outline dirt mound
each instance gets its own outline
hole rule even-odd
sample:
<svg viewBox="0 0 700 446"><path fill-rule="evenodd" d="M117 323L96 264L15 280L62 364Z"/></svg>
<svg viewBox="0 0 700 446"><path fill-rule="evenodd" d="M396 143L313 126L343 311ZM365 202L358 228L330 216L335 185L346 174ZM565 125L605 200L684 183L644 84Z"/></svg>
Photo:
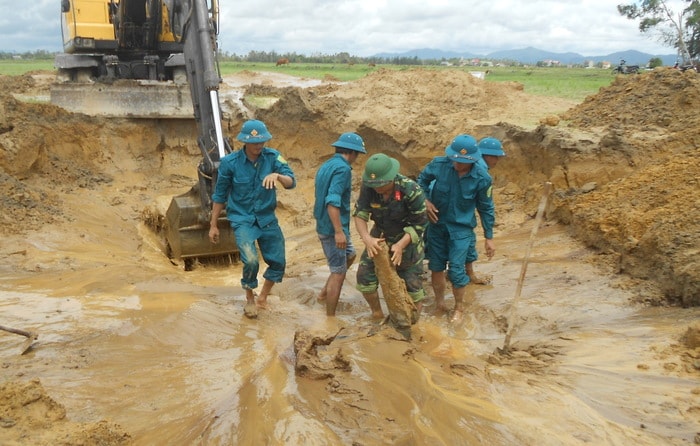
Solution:
<svg viewBox="0 0 700 446"><path fill-rule="evenodd" d="M342 131L359 131L365 140L369 153L383 151L399 157L407 174L417 174L427 160L442 153L443 148L459 133L470 132L479 137L487 136L488 130L479 127L500 122L537 123L543 114L560 113L574 104L570 101L532 96L525 93L521 84L485 82L461 70L410 69L401 71L380 69L355 82L343 84L334 83L304 89L287 88L277 94L281 99L268 109L255 109L255 114L271 124L274 135L296 142L301 134L307 143L303 149L317 145L326 153L328 141ZM290 144L288 151L295 151L295 144ZM264 95L276 94L269 88Z"/></svg>
<svg viewBox="0 0 700 446"><path fill-rule="evenodd" d="M601 250L616 253L619 270L635 277L657 281L671 301L689 305L700 305L700 204L697 194L700 169L697 160L697 150L700 140L697 131L700 119L693 105L700 101L700 76L693 71L682 72L661 67L655 71L636 76L617 76L613 83L562 115L572 127L602 131L596 150L595 161L606 168L628 170L606 184L590 184L597 191L589 194L584 193L571 200L572 228L578 237Z"/></svg>
<svg viewBox="0 0 700 446"><path fill-rule="evenodd" d="M14 76L0 75L0 96L6 97L14 94L23 93L36 87L38 83L34 76L30 73L19 76Z"/></svg>
<svg viewBox="0 0 700 446"><path fill-rule="evenodd" d="M40 230L42 226L75 218L65 204L65 197L80 189L92 190L113 182L114 176L132 173L144 176L138 180L126 179L130 191L148 187L154 178L151 173L154 167L167 175L179 173L175 160L185 155L188 171L197 164L189 158L199 153L193 133L195 129L194 122L167 122L121 119L106 119L70 113L56 106L34 101L36 96L47 94L50 83L45 79L47 75L42 73L32 76L0 76L0 84L3 92L23 92L31 95L18 100L13 94L0 94L0 203L5 210L0 218L0 234L21 234L34 230ZM110 200L122 202L122 198L112 196ZM134 214L139 214L141 209L134 209ZM160 152L169 147L170 153Z"/></svg>
<svg viewBox="0 0 700 446"><path fill-rule="evenodd" d="M577 236L590 245L605 251L613 251L617 254L619 270L637 278L651 279L659 283L670 300L687 305L699 305L700 287L700 245L700 225L698 221L700 205L697 195L700 185L698 181L699 169L693 155L643 169L625 178L608 184L599 191L592 192L581 197L572 208L573 219L572 226ZM658 197L658 200L650 200L646 197Z"/></svg>
<svg viewBox="0 0 700 446"><path fill-rule="evenodd" d="M64 407L49 397L38 379L27 382L4 382L0 387L0 443L8 445L12 444L55 445L125 445L131 443L131 437L117 425L104 421L93 423L76 423L66 420L66 411Z"/></svg>
<svg viewBox="0 0 700 446"><path fill-rule="evenodd" d="M572 125L579 127L618 127L643 130L652 127L657 127L697 142L698 134L694 130L700 126L700 118L694 106L700 102L700 76L692 70L683 72L667 68L658 68L652 72L630 76L618 75L610 86L601 88L597 94L587 97L585 101L561 115L563 119L570 121Z"/></svg>

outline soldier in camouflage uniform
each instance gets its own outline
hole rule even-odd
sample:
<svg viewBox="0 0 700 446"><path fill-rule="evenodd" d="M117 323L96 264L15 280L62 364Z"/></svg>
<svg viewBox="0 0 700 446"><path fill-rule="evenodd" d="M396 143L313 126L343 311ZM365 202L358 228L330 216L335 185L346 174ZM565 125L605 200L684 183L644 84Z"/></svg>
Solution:
<svg viewBox="0 0 700 446"><path fill-rule="evenodd" d="M367 161L363 176L363 184L353 214L355 225L365 245L357 272L357 289L362 292L371 309L373 319L380 319L384 317L378 295L378 281L373 258L380 250L380 242L384 241L388 245L392 263L396 266L397 273L405 282L407 290L420 312L421 302L425 296L423 283L424 233L428 222L424 193L417 183L399 173L399 161L383 154L375 154ZM368 220L374 221L373 227L369 230Z"/></svg>

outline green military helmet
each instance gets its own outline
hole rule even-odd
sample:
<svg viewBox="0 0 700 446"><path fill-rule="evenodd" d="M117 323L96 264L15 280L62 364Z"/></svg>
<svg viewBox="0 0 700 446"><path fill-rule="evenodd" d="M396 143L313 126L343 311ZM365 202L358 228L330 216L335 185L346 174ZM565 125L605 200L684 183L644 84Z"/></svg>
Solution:
<svg viewBox="0 0 700 446"><path fill-rule="evenodd" d="M366 163L363 175L363 185L373 188L380 187L390 183L395 179L399 171L399 161L381 153L370 156Z"/></svg>
<svg viewBox="0 0 700 446"><path fill-rule="evenodd" d="M489 155L494 156L501 157L506 155L502 147L502 143L496 138L492 137L487 137L479 140L478 147L481 155Z"/></svg>
<svg viewBox="0 0 700 446"><path fill-rule="evenodd" d="M352 150L363 154L367 154L365 147L364 141L360 136L355 133L351 132L347 132L340 135L339 139L332 144L330 144L334 147L342 148Z"/></svg>
<svg viewBox="0 0 700 446"><path fill-rule="evenodd" d="M252 144L265 142L273 138L272 136L263 122L258 120L248 120L243 125L240 132L237 137L237 140L244 143L250 143Z"/></svg>
<svg viewBox="0 0 700 446"><path fill-rule="evenodd" d="M445 152L447 158L454 162L472 164L477 162L481 157L476 140L473 136L466 134L461 134L454 138L451 144L446 147Z"/></svg>

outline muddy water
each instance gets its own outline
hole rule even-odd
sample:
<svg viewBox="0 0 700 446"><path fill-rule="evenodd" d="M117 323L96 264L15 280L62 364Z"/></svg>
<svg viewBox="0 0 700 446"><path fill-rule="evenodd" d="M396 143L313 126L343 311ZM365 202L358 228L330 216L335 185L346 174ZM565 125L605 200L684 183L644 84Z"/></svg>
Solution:
<svg viewBox="0 0 700 446"><path fill-rule="evenodd" d="M698 372L689 369L674 346L688 325L700 316L700 309L638 308L629 303L630 291L596 266L598 259L567 236L563 227L552 225L541 228L530 258L522 296L516 309L511 356L493 355L501 347L532 222L508 234L497 234L498 254L491 262L477 262L477 271L494 275L494 285L470 287L471 311L462 326L450 326L445 318L424 313L409 343L391 327L376 328L350 274L342 295L337 318L329 320L315 298L326 277L319 245L308 228L289 231L290 277L273 289L269 308L256 321L243 318L243 293L239 286L240 266L202 266L187 273L160 254L156 239L145 227L135 227L115 209L113 215L92 216L87 205L79 226L68 226L32 236L21 255L23 268L4 271L0 280L0 307L4 324L39 331L39 338L28 355L18 356L22 337L0 334L1 379L39 378L51 396L66 407L71 421L110 420L120 424L138 444L406 444L689 444L700 430ZM350 371L333 370L333 378L318 380L296 377L293 338L297 330L337 336L322 354L341 354L350 363Z"/></svg>

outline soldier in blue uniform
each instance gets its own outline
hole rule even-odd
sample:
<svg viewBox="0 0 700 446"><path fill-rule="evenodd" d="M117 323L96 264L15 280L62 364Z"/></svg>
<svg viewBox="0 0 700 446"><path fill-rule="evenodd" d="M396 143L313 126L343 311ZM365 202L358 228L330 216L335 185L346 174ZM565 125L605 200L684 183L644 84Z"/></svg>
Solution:
<svg viewBox="0 0 700 446"><path fill-rule="evenodd" d="M330 274L318 298L319 302L325 302L327 316L335 316L337 305L347 271L356 257L356 251L352 243L349 230L350 216L350 202L352 186L352 165L360 154L366 154L364 142L360 136L351 132L342 134L332 145L335 149L335 155L321 165L316 174L315 181L315 193L314 216L316 223L316 231L320 240L330 270Z"/></svg>
<svg viewBox="0 0 700 446"><path fill-rule="evenodd" d="M265 145L272 137L264 123L258 120L249 120L244 123L237 138L245 146L221 159L215 189L212 197L213 205L209 237L213 244L219 242L219 231L217 225L217 217L225 207L238 246L243 267L241 286L245 289L247 302L244 308L245 317L257 318L257 306L264 308L267 304L267 298L274 284L282 281L286 266L285 240L275 213L277 203L276 186L278 182L286 189L293 189L296 185L294 173L280 152ZM259 259L258 248L267 267L263 275L265 280L256 303L254 291L258 286Z"/></svg>
<svg viewBox="0 0 700 446"><path fill-rule="evenodd" d="M479 153L481 156L478 163L488 171L496 166L500 158L506 155L502 147L502 143L497 138L491 137L485 137L480 140L478 144ZM466 272L470 279L470 283L479 284L491 284L493 277L490 275L479 274L474 271L473 263L477 260L478 256L475 243L467 258L467 263L465 264Z"/></svg>
<svg viewBox="0 0 700 446"><path fill-rule="evenodd" d="M444 301L446 284L445 270L452 284L455 302L454 311L451 318L453 322L461 321L464 313L464 298L469 278L464 268L470 252L474 252L476 219L475 214L478 210L484 233L486 254L490 259L495 253L495 245L493 241L493 228L495 221L495 210L491 192L491 178L486 170L477 163L480 157L476 140L470 135L460 134L445 148L445 156L435 157L419 174L418 183L425 190L431 190L426 205L430 224L427 235L427 255L436 304L436 311L447 311Z"/></svg>

